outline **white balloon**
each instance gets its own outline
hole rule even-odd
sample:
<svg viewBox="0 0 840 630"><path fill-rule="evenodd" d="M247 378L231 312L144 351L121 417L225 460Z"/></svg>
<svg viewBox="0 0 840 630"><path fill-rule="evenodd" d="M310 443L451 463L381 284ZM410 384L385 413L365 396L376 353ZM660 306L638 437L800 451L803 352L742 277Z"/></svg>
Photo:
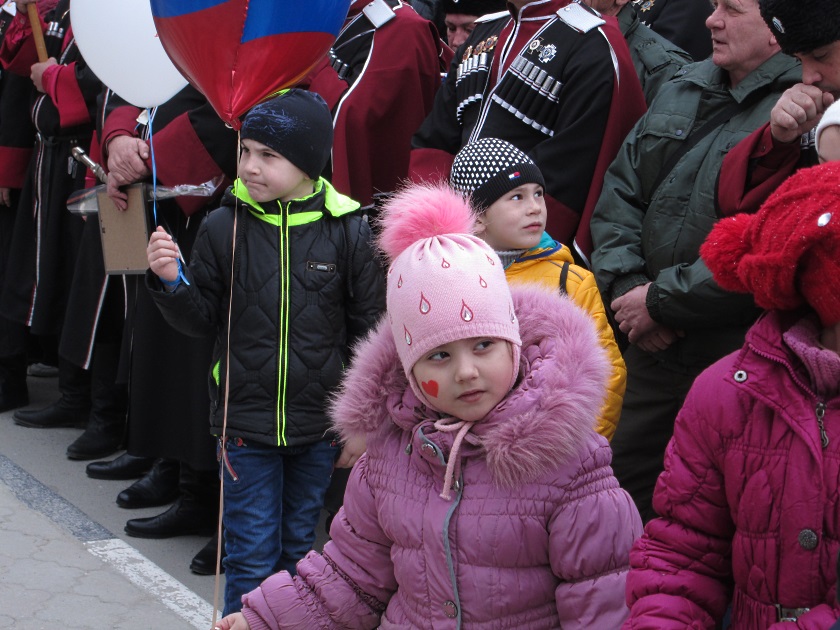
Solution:
<svg viewBox="0 0 840 630"><path fill-rule="evenodd" d="M187 82L170 60L159 41L151 10L150 0L71 0L71 24L78 48L90 68L104 84L125 100L138 107L149 108L164 103L186 86Z"/></svg>

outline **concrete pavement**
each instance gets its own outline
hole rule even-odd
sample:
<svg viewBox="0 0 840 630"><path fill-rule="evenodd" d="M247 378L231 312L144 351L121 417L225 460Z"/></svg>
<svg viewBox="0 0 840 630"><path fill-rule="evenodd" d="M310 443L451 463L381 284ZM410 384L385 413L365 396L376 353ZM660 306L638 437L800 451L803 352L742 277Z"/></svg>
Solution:
<svg viewBox="0 0 840 630"><path fill-rule="evenodd" d="M11 412L0 414L0 616L0 626L28 630L111 628L129 630L153 627L178 630L211 628L215 582L212 576L195 576L188 571L189 560L207 540L199 537L184 537L160 541L131 539L121 531L126 519L157 514L166 508L130 511L120 509L113 503L117 493L132 482L93 481L84 474L85 463L66 460L64 449L81 431L70 429L27 429L13 424ZM33 409L46 405L58 398L56 380L28 378Z"/></svg>

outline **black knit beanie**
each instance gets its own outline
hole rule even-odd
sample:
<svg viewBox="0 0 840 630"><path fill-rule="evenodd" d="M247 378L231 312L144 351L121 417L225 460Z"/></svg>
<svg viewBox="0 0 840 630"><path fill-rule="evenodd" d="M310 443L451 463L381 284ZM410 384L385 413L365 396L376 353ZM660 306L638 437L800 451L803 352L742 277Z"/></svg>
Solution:
<svg viewBox="0 0 840 630"><path fill-rule="evenodd" d="M278 96L257 105L246 114L240 132L240 139L251 139L261 143L283 156L312 179L318 179L328 162L332 148L333 130L331 113L324 99L318 94L297 88L289 90Z"/></svg>
<svg viewBox="0 0 840 630"><path fill-rule="evenodd" d="M506 10L507 4L507 0L443 0L442 4L444 14L459 14L476 16L480 16Z"/></svg>
<svg viewBox="0 0 840 630"><path fill-rule="evenodd" d="M836 0L759 0L760 13L784 52L789 55L797 53L807 53L832 43L840 39L840 2Z"/></svg>
<svg viewBox="0 0 840 630"><path fill-rule="evenodd" d="M482 138L463 147L454 159L450 174L450 185L457 191L465 195L469 195L476 210L482 212L510 190L527 183L535 183L545 188L543 175L534 162L523 152L508 142L497 138Z"/></svg>

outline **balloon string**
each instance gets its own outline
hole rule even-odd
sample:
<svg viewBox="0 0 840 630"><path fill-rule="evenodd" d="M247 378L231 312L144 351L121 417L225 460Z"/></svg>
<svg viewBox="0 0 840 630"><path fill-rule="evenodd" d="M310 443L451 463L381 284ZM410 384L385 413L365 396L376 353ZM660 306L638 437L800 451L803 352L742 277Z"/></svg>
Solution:
<svg viewBox="0 0 840 630"><path fill-rule="evenodd" d="M154 225L158 226L157 209L157 197L156 190L157 186L156 163L153 136L153 120L156 112L156 108L152 108L148 110L147 108L149 140L152 170L153 202L153 213Z"/></svg>
<svg viewBox="0 0 840 630"><path fill-rule="evenodd" d="M155 226L159 225L157 210L157 173L153 135L153 122L157 108L147 109L148 117L148 134L152 171L153 205L153 218ZM183 272L183 268L186 264L179 247L179 254L181 262L178 267L179 273L179 279L186 285L190 284Z"/></svg>

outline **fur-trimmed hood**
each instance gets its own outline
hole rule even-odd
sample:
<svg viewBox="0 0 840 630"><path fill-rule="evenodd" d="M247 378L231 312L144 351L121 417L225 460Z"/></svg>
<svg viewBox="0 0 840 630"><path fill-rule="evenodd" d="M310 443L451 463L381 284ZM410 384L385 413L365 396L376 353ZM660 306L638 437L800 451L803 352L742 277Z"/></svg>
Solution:
<svg viewBox="0 0 840 630"><path fill-rule="evenodd" d="M593 428L604 400L609 364L604 351L598 342L594 324L588 314L565 297L536 285L510 287L522 337L520 377L507 397L472 429L479 439L490 471L496 484L512 487L529 482L572 459ZM437 414L425 410L410 388L400 363L390 328L386 317L356 348L353 363L330 407L334 425L344 438L364 433L370 445L379 433L396 430L411 431L425 420L437 420Z"/></svg>

